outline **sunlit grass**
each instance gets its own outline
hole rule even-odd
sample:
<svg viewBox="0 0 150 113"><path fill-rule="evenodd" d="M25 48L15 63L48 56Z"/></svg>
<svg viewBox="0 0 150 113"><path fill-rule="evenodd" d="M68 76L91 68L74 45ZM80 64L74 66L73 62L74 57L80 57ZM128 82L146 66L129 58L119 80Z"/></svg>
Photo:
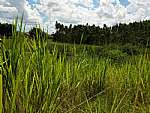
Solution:
<svg viewBox="0 0 150 113"><path fill-rule="evenodd" d="M150 113L150 68L150 63L148 54L141 55L130 58L126 61L117 65L108 58L90 57L90 56L84 46L81 45L80 51L79 53L75 45L70 46L63 44L62 49L63 53L58 50L60 45L55 44L55 46L50 50L51 44L50 46L46 37L44 41L38 40L34 40L29 39L20 33L16 33L16 29L14 29L12 39L8 41L9 40L3 40L3 43L1 43L1 64L2 72L0 77L3 77L3 89L1 87L0 91L4 90L3 91L3 112L6 113L74 113ZM22 31L22 25L20 25L20 31ZM42 38L38 36L38 32L36 37Z"/></svg>
<svg viewBox="0 0 150 113"><path fill-rule="evenodd" d="M3 107L2 102L3 89L2 84L3 86L2 79L2 67L0 67L0 112L2 113L2 107L3 109L2 105ZM0 57L0 64L2 64L2 57ZM0 54L1 56L1 52Z"/></svg>

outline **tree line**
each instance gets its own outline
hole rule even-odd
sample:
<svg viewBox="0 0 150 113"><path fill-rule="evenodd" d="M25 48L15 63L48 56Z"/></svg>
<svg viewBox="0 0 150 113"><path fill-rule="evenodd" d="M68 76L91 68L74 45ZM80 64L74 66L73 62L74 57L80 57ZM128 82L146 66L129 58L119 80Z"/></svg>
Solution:
<svg viewBox="0 0 150 113"><path fill-rule="evenodd" d="M53 40L58 42L73 43L80 44L80 43L84 44L99 45L103 45L113 43L119 43L124 45L125 44L129 43L135 45L149 45L150 35L150 20L144 20L146 21L135 22L127 24L123 23L125 24L119 23L121 24L117 24L111 27L108 27L105 23L102 28L99 26L91 25L91 26L87 24L85 25L74 25L73 27L71 23L70 26L66 26L56 21L55 28L56 28L56 32L53 34Z"/></svg>
<svg viewBox="0 0 150 113"><path fill-rule="evenodd" d="M0 36L6 36L7 37L12 36L13 26L12 24L5 23L1 24L3 23L0 23Z"/></svg>
<svg viewBox="0 0 150 113"><path fill-rule="evenodd" d="M56 21L55 28L56 28L56 32L50 35L46 32L42 30L39 28L34 27L27 33L30 38L34 39L41 38L39 39L44 39L44 37L48 36L48 38L52 38L52 40L56 42L69 43L83 44L98 45L104 45L112 43L118 43L123 45L129 43L135 45L150 45L150 20L144 20L146 21L135 22L127 24L123 23L117 24L111 27L109 27L105 24L104 23L103 27L93 25L89 25L88 23L85 25L74 25L74 27L71 23L69 26L66 26ZM7 37L12 36L12 32L14 25L10 24L7 23L3 24L0 23L0 36L5 36Z"/></svg>
<svg viewBox="0 0 150 113"><path fill-rule="evenodd" d="M35 39L40 38L41 40L45 38L46 37L50 37L50 35L46 32L40 28L36 27L33 27L28 33L24 33L25 35L32 39ZM16 28L16 26L12 24L4 23L0 23L0 33L1 39L3 36L3 39L5 35L6 38L11 38L11 37L13 34L13 30L17 29ZM17 33L19 32L18 30Z"/></svg>

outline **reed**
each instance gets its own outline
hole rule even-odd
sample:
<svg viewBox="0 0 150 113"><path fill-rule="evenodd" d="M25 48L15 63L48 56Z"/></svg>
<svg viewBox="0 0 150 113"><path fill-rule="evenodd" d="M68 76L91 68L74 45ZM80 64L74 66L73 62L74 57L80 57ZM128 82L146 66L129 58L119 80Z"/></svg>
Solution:
<svg viewBox="0 0 150 113"><path fill-rule="evenodd" d="M80 45L81 47L79 54L77 51L76 45L72 46L66 46L65 43L62 47L63 53L58 50L59 45L55 44L55 48L54 46L50 53L49 49L52 45L49 45L47 37L43 38L46 40L40 40L41 37L37 34L38 39L36 40L27 38L23 33L24 32L22 24L20 24L20 31L18 34L15 27L13 31L13 35L11 40L3 40L3 47L0 48L1 52L0 63L1 63L0 84L0 102L4 104L0 104L0 110L2 109L4 113L146 113L150 112L150 68L150 62L146 54L134 57L123 63L119 65L114 64L108 58L91 57L86 53L88 53L84 46ZM68 49L71 53L68 56ZM16 21L16 27L18 24L17 19Z"/></svg>

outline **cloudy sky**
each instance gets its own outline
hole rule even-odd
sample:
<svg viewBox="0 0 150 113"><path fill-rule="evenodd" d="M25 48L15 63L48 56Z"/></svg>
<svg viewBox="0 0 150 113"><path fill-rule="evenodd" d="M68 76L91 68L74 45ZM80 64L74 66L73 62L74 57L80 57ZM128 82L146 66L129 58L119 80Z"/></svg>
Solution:
<svg viewBox="0 0 150 113"><path fill-rule="evenodd" d="M0 22L7 22L11 23L18 14L20 16L24 11L24 21L26 22L27 26L33 26L37 23L41 23L39 24L44 27L49 29L50 32L54 30L54 25L56 20L67 25L72 24L86 24L86 23L98 25L102 26L103 24L107 24L108 26L113 25L117 23L123 22L127 23L129 22L138 21L146 19L150 19L150 0L0 0Z"/></svg>

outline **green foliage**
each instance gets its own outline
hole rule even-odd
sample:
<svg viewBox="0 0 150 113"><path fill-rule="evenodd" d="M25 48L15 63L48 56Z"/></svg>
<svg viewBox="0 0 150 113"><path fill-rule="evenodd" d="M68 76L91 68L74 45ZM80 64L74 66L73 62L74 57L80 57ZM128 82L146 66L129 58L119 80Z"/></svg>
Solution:
<svg viewBox="0 0 150 113"><path fill-rule="evenodd" d="M128 57L129 56L125 53L124 53L120 50L112 49L114 50L108 50L106 54L107 55L107 59L108 57L112 62L113 63L122 63L126 61Z"/></svg>
<svg viewBox="0 0 150 113"><path fill-rule="evenodd" d="M126 24L121 24L121 23L111 27L107 27L105 24L103 28L101 28L98 26L93 25L91 26L87 24L88 25L76 25L74 26L70 25L69 27L64 25L57 22L56 23L56 31L53 35L52 33L53 39L55 41L60 42L73 43L80 44L81 38L82 40L82 44L99 45L103 45L115 43L124 45L129 43L135 45L145 46L149 46L150 34L150 20L146 20L146 21L137 22L129 23L128 25Z"/></svg>
<svg viewBox="0 0 150 113"><path fill-rule="evenodd" d="M122 51L123 53L127 53L127 54L132 56L133 55L138 55L144 52L143 51L143 50L137 46L133 46L133 45L128 44L123 46L122 47Z"/></svg>
<svg viewBox="0 0 150 113"><path fill-rule="evenodd" d="M14 29L12 39L8 40L3 40L3 44L0 49L2 52L1 56L3 61L2 69L3 85L3 113L22 113L26 112L37 113L90 113L139 113L146 113L150 112L150 75L150 71L149 69L150 65L149 54L146 53L139 56L129 56L132 58L131 62L127 61L123 61L126 63L121 63L127 56L127 52L123 53L121 49L116 49L120 47L112 45L109 47L106 45L102 47L97 46L81 45L76 45L56 43L49 43L47 39L41 41L41 39L33 40L28 38L20 33L16 33L16 29ZM120 65L115 65L116 62L119 61ZM136 62L132 63L132 60ZM38 36L38 33L35 34Z"/></svg>
<svg viewBox="0 0 150 113"><path fill-rule="evenodd" d="M3 106L2 102L3 92L3 83L2 78L3 80L2 75L2 68L3 62L2 53L1 49L0 50L0 113L2 113ZM1 48L2 44L2 41L0 39L0 48Z"/></svg>
<svg viewBox="0 0 150 113"><path fill-rule="evenodd" d="M49 34L43 31L39 28L35 27L33 27L29 32L29 36L33 39L34 39L38 40L36 39L45 40L46 37L49 38L51 37L48 35Z"/></svg>
<svg viewBox="0 0 150 113"><path fill-rule="evenodd" d="M12 30L14 26L11 24L6 23L2 24L0 22L0 36L6 36L7 37L12 36Z"/></svg>

